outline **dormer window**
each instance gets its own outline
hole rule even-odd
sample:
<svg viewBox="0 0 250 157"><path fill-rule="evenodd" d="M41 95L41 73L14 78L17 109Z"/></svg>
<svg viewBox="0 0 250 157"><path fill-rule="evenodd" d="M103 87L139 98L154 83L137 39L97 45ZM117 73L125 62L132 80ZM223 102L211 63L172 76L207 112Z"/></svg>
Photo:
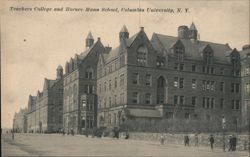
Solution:
<svg viewBox="0 0 250 157"><path fill-rule="evenodd" d="M201 51L203 58L205 64L209 65L213 64L214 60L213 59L214 53L213 55L213 50L209 44L207 45L206 45L203 47L201 47Z"/></svg>
<svg viewBox="0 0 250 157"><path fill-rule="evenodd" d="M184 48L178 47L177 46L174 50L174 54L177 60L178 61L182 62L184 58Z"/></svg>
<svg viewBox="0 0 250 157"><path fill-rule="evenodd" d="M137 65L144 66L147 64L147 48L144 46L140 46L137 50Z"/></svg>
<svg viewBox="0 0 250 157"><path fill-rule="evenodd" d="M182 62L184 59L185 48L183 44L179 39L178 41L176 41L172 47L174 56L178 62Z"/></svg>
<svg viewBox="0 0 250 157"><path fill-rule="evenodd" d="M213 53L208 51L209 52L204 52L204 60L206 64L211 65L213 62Z"/></svg>
<svg viewBox="0 0 250 157"><path fill-rule="evenodd" d="M91 67L87 67L85 73L85 77L88 79L93 79L93 69Z"/></svg>

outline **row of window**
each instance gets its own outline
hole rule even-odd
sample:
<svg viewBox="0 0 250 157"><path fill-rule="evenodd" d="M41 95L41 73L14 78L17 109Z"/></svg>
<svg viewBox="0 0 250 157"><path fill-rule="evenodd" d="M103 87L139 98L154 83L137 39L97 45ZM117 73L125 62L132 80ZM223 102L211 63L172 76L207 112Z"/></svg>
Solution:
<svg viewBox="0 0 250 157"><path fill-rule="evenodd" d="M184 113L184 118L187 119L191 119L191 118L196 120L197 118L198 120L198 115L197 114L193 114L192 118L190 113ZM166 112L165 115L166 119L173 119L174 117L174 113L172 112ZM208 114L204 115L204 120L208 120L208 121L212 120L212 116Z"/></svg>

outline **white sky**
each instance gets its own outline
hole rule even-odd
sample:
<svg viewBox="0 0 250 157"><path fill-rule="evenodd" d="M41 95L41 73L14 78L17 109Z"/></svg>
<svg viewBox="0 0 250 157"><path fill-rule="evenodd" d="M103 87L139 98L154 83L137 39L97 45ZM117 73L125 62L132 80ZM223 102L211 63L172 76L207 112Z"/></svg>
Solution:
<svg viewBox="0 0 250 157"><path fill-rule="evenodd" d="M42 89L45 76L53 80L56 76L56 67L60 64L64 67L66 61L73 57L75 53L79 53L83 51L85 47L85 39L89 31L91 31L96 41L97 37L101 37L101 41L106 45L114 47L118 46L118 34L123 25L126 25L131 36L139 31L139 13L109 13L99 12L95 13L77 12L52 12L48 13L44 12L11 12L9 7L70 7L74 8L99 7L137 8L140 2L124 1L113 1L108 1L22 1L4 1L1 5L1 76L1 121L2 127L11 127L14 113L27 106L29 94L36 95L38 90ZM199 32L201 40L222 43L228 43L232 47L241 50L242 46L249 43L249 0L229 1L162 1L140 1L141 8L189 8L190 13L186 14L154 13L141 13L141 23L150 40L153 32L176 36L177 34L177 27L180 25L190 25L193 20Z"/></svg>

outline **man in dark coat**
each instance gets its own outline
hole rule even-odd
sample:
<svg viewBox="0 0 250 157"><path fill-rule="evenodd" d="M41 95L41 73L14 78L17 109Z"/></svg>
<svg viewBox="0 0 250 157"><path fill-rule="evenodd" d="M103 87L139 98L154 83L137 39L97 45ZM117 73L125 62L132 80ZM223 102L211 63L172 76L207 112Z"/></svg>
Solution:
<svg viewBox="0 0 250 157"><path fill-rule="evenodd" d="M213 135L210 135L210 140L209 138L210 144L210 146L213 151L214 138Z"/></svg>
<svg viewBox="0 0 250 157"><path fill-rule="evenodd" d="M185 135L184 140L184 142L185 146L189 146L189 139L188 135Z"/></svg>

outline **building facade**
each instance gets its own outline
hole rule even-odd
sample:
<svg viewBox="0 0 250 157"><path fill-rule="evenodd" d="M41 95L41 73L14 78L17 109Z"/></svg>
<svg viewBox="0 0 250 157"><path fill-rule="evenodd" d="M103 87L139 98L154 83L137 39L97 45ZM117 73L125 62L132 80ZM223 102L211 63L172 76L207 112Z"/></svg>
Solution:
<svg viewBox="0 0 250 157"><path fill-rule="evenodd" d="M91 129L96 126L97 95L96 94L96 67L98 59L100 53L105 53L106 48L101 44L100 37L95 43L91 33L89 33L86 39L86 50L80 54L76 54L74 58L71 58L69 62L66 62L65 69L65 74L63 87L64 91L63 100L63 127L66 132L74 131L76 133L80 133L87 129Z"/></svg>
<svg viewBox="0 0 250 157"><path fill-rule="evenodd" d="M232 49L229 45L204 41L199 40L197 27L192 23L190 27L180 25L177 30L177 37L154 33L150 40L142 27L139 32L131 37L127 28L123 26L117 37L119 44L116 48L104 47L99 37L96 42L90 32L86 39L86 50L67 61L65 65L65 75L61 66L57 67L57 80L51 80L45 79L43 91L38 91L36 96L29 96L27 116L27 132L54 132L62 129L66 132L82 133L87 130L97 127L106 127L110 128L117 127L137 131L222 131L222 119L226 118L226 129L237 132L241 126L249 127L249 88L250 84L249 69L249 45L243 47L241 53L236 49Z"/></svg>
<svg viewBox="0 0 250 157"><path fill-rule="evenodd" d="M142 27L138 33L131 37L126 27L123 27L119 35L120 45L107 54L103 54L99 57L98 68L97 90L98 100L98 125L107 127L120 126L126 122L128 129L137 130L143 127L150 129L150 126L158 126L165 130L172 125L178 125L181 127L185 124L194 123L185 130L196 129L202 131L217 130L221 130L221 121L224 116L227 121L227 129L237 129L240 120L241 106L241 98L240 53L235 49L231 49L228 44L221 44L197 40L198 31L193 23L190 27L184 26L179 27L177 37L154 33L150 41ZM169 123L175 120L179 121L174 124Z"/></svg>
<svg viewBox="0 0 250 157"><path fill-rule="evenodd" d="M55 80L50 80L45 78L44 82L44 86L42 91L41 93L38 89L37 96L29 96L28 106L27 119L28 132L37 133L50 133L57 132L62 129L62 124L63 102L63 68L60 66L58 66L57 71L57 79Z"/></svg>
<svg viewBox="0 0 250 157"><path fill-rule="evenodd" d="M15 132L20 133L26 133L27 131L27 119L26 115L27 111L27 108L23 108L25 109L20 109L18 113L15 113L13 121L13 128Z"/></svg>
<svg viewBox="0 0 250 157"><path fill-rule="evenodd" d="M242 94L241 93L242 100L241 98L242 106L242 125L244 129L245 130L249 130L250 119L250 45L247 45L243 46L241 53L240 51L241 57L241 74L242 78L241 83L241 88Z"/></svg>

